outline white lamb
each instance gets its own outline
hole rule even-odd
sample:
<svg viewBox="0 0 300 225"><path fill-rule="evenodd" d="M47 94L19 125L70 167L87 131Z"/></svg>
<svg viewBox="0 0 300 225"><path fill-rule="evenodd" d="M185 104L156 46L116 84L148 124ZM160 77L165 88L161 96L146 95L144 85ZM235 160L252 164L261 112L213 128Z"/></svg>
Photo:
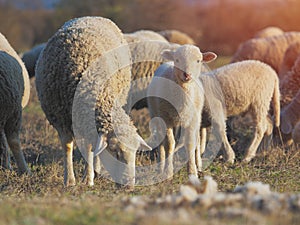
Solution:
<svg viewBox="0 0 300 225"><path fill-rule="evenodd" d="M124 164L124 171L119 171L128 175L124 181L129 187L133 187L135 183L135 154L139 147L150 148L138 134L129 117L122 107L126 102L131 80L130 63L130 52L126 41L120 29L110 20L100 17L80 17L67 22L49 39L37 62L36 71L36 84L39 100L48 120L57 130L65 153L64 162L64 182L66 186L75 184L75 179L72 159L75 131L85 137L86 157L88 162L86 180L89 185L93 185L94 172L93 161L94 154L106 148L115 153ZM99 138L97 143L92 129L94 125L96 134ZM115 68L113 76L109 77L108 71ZM74 101L82 98L83 102L75 104ZM89 115L91 120L84 119ZM87 94L94 92L96 96ZM124 64L125 63L126 67L118 68ZM102 58L107 61L101 62ZM110 165L113 169L114 165Z"/></svg>
<svg viewBox="0 0 300 225"><path fill-rule="evenodd" d="M166 174L169 179L173 174L173 155L175 147L174 129L181 127L181 132L184 136L184 143L188 156L188 173L197 175L197 171L195 159L195 152L199 142L199 133L201 122L201 115L204 102L204 96L203 87L199 79L202 62L209 62L215 59L216 55L211 52L201 53L198 47L191 45L184 45L174 50L164 50L161 56L172 63L164 63L156 70L155 75L150 84L147 92L148 100L148 106L150 114L152 118L159 117L163 120L166 126L166 136L161 144L159 148L161 165L161 169L164 169L165 164L165 160L164 156L168 157L166 169ZM155 128L160 132L164 132L161 124L157 123ZM198 162L198 170L202 163Z"/></svg>
<svg viewBox="0 0 300 225"><path fill-rule="evenodd" d="M214 83L217 81L223 92L223 97L225 105L225 112L221 104L210 103L210 108L205 105L204 112L208 113L203 117L202 124L208 126L211 119L215 122L219 130L220 136L225 148L225 157L226 161L233 162L235 158L235 154L228 141L226 134L226 125L225 121L227 117L232 116L240 115L247 112L251 114L256 124L255 129L254 137L250 146L246 151L244 161L247 162L251 160L255 155L258 147L265 133L270 133L270 124L268 118L268 113L272 99L274 114L275 126L278 127L280 123L280 104L279 81L276 73L271 67L264 63L254 60L247 60L241 62L233 63L219 68L203 74L200 77L202 81L206 98L209 103L211 96L215 96L214 89ZM214 99L220 99L218 96Z"/></svg>

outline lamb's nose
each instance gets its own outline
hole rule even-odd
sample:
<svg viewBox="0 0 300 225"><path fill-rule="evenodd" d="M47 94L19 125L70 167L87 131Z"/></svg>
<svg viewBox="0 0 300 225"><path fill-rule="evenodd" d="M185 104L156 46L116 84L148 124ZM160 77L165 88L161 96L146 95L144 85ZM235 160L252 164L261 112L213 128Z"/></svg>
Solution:
<svg viewBox="0 0 300 225"><path fill-rule="evenodd" d="M191 80L191 75L185 72L183 74L185 78L186 81Z"/></svg>

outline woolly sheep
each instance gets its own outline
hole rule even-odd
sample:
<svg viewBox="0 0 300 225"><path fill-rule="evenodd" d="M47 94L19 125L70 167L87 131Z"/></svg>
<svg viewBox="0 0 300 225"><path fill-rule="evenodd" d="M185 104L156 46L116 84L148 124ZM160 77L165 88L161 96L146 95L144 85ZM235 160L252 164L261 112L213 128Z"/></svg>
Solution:
<svg viewBox="0 0 300 225"><path fill-rule="evenodd" d="M190 44L195 45L195 42L190 36L183 32L176 30L162 30L164 31L159 31L158 33L167 39L169 42L178 44L182 45L186 44Z"/></svg>
<svg viewBox="0 0 300 225"><path fill-rule="evenodd" d="M280 81L280 85L281 99L281 107L283 108L291 102L294 97L297 93L300 88L300 54L299 54L291 70L286 73Z"/></svg>
<svg viewBox="0 0 300 225"><path fill-rule="evenodd" d="M249 59L258 60L263 62L269 65L278 73L282 61L286 50L290 44L296 41L300 41L300 32L286 32L285 34L263 38L254 38L247 41L243 43L239 46L232 59L231 62L236 62Z"/></svg>
<svg viewBox="0 0 300 225"><path fill-rule="evenodd" d="M278 74L280 79L280 80L284 79L284 75L288 73L287 72L291 70L297 58L300 53L300 41L298 41L293 43L285 50L284 56L280 66Z"/></svg>
<svg viewBox="0 0 300 225"><path fill-rule="evenodd" d="M88 137L85 141L87 164L86 180L89 185L93 185L94 170L93 165L93 156L106 148L115 153L119 158L126 165L123 172L128 175L123 182L132 188L135 182L135 153L139 147L150 148L137 133L129 117L122 108L126 101L131 79L130 66L119 69L112 77L106 77L107 73L99 74L99 70L104 72L107 66L114 68L119 66L122 60L130 65L130 54L127 43L118 27L111 20L100 17L81 17L66 22L49 40L38 60L36 68L36 84L39 100L48 120L57 130L65 153L64 162L64 182L66 186L75 185L72 157L74 137L74 123L79 129L79 133L87 126L86 121L80 119L85 117L90 107L95 107L96 112L92 113L92 123L96 121L96 127L99 137L96 143L94 134L89 129L85 129ZM95 89L102 91L96 94L96 100L89 96L85 96L90 86L96 83ZM98 60L110 53L109 64L102 64ZM83 105L74 104L75 95L83 98ZM84 86L83 78L91 79L89 83ZM72 120L72 114L76 114L80 121ZM122 54L113 53L121 47ZM114 132L114 128L118 130L118 135ZM79 84L84 88L78 90ZM101 79L98 83L94 78ZM114 121L117 127L112 126ZM128 144L124 144L125 139Z"/></svg>
<svg viewBox="0 0 300 225"><path fill-rule="evenodd" d="M251 160L255 155L258 147L265 133L270 133L270 128L268 118L268 111L270 106L270 102L272 98L274 113L275 126L278 127L280 123L280 98L278 77L275 71L269 66L264 63L254 60L246 60L246 61L229 64L214 70L204 73L200 77L204 87L204 91L208 100L213 99L211 96L215 96L214 90L214 86L217 81L223 93L223 97L225 105L225 112L222 106L223 105L216 102L210 102L211 112L206 103L203 111L207 113L202 120L203 127L210 125L207 120L211 118L216 124L219 130L220 136L225 148L225 159L230 162L234 162L235 155L227 139L226 132L226 125L225 123L226 117L240 115L248 112L251 114L256 124L254 137L250 146L246 151L244 161L247 162ZM215 99L221 99L217 95Z"/></svg>
<svg viewBox="0 0 300 225"><path fill-rule="evenodd" d="M300 121L300 91L298 91L298 92L289 104L285 107L283 109L281 112L281 123L280 128L283 134L288 136L284 137L288 140L285 141L289 141L288 138L289 137L291 138L295 125ZM294 136L296 137L297 133L295 130Z"/></svg>
<svg viewBox="0 0 300 225"><path fill-rule="evenodd" d="M42 43L40 44L35 46L30 50L26 52L22 55L22 59L25 65L28 72L30 78L35 76L35 69L36 61L37 61L41 51L43 50L46 45L46 43Z"/></svg>
<svg viewBox="0 0 300 225"><path fill-rule="evenodd" d="M269 26L271 27L267 27L259 31L255 34L254 38L264 38L272 36L281 35L285 32L281 29L281 28L273 26Z"/></svg>
<svg viewBox="0 0 300 225"><path fill-rule="evenodd" d="M165 160L164 155L168 156L166 170L167 177L173 176L173 155L175 148L175 139L173 129L180 127L183 129L185 147L188 155L188 173L197 175L195 157L195 153L199 140L199 133L201 121L201 114L204 102L203 86L199 80L202 62L208 62L215 59L216 55L211 52L201 53L198 47L191 45L184 45L174 50L166 50L162 52L162 57L173 63L163 63L156 71L155 75L150 84L148 90L148 106L151 118L159 117L166 123L166 136L159 147L161 168L163 170L165 166ZM162 128L160 128L161 124L155 124L156 128L159 132L163 132ZM201 158L198 162L198 169L201 169Z"/></svg>
<svg viewBox="0 0 300 225"><path fill-rule="evenodd" d="M4 36L0 33L0 93L1 91L0 98L0 144L1 156L4 166L10 168L8 145L12 152L17 164L19 172L22 173L29 172L23 153L21 149L20 137L19 137L21 128L22 118L22 108L27 104L28 100L30 87L29 86L29 78L26 70L20 58L10 45Z"/></svg>
<svg viewBox="0 0 300 225"><path fill-rule="evenodd" d="M162 36L154 31L148 30L141 30L131 33L123 34L130 47L133 63L132 66L132 80L131 84L130 95L128 101L129 106L125 108L130 107L138 110L147 107L147 102L146 98L147 88L149 85L156 69L162 64L162 60L160 55L161 51L167 48L171 47L167 40ZM133 106L131 104L132 102Z"/></svg>

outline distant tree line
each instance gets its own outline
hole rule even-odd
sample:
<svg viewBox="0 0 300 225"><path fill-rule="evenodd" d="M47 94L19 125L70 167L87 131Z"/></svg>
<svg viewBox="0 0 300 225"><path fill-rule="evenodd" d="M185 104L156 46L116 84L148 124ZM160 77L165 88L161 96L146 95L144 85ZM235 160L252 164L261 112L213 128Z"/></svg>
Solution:
<svg viewBox="0 0 300 225"><path fill-rule="evenodd" d="M0 3L0 32L4 34L16 50L20 52L24 51L39 43L47 41L65 22L72 18L84 16L103 16L111 19L125 32L130 32L141 29L151 29L156 31L167 29L177 29L185 32L194 38L201 49L214 51L220 54L232 54L238 46L239 43L251 37L259 30L267 26L278 26L286 31L293 30L300 30L300 1L290 1L274 2L270 1L254 3L250 1L246 5L244 1L236 1L228 0L218 1L214 4L204 5L199 1L173 0L71 0L60 0L56 5L54 9L43 9L39 4L39 0L34 0L30 1L33 6L29 9L23 10L17 7L10 0L2 0ZM265 5L269 2L272 2L267 6Z"/></svg>

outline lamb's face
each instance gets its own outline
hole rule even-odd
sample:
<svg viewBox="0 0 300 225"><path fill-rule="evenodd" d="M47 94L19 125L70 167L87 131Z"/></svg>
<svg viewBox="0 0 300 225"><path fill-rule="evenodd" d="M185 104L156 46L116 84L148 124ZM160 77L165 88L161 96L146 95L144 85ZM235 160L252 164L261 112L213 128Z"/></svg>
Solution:
<svg viewBox="0 0 300 225"><path fill-rule="evenodd" d="M201 52L199 48L193 45L183 45L173 51L167 50L163 51L162 56L166 59L174 62L174 71L176 78L183 82L188 82L192 80L197 78L200 74L202 63L203 62L209 62L215 59L216 55L212 52L202 53Z"/></svg>

